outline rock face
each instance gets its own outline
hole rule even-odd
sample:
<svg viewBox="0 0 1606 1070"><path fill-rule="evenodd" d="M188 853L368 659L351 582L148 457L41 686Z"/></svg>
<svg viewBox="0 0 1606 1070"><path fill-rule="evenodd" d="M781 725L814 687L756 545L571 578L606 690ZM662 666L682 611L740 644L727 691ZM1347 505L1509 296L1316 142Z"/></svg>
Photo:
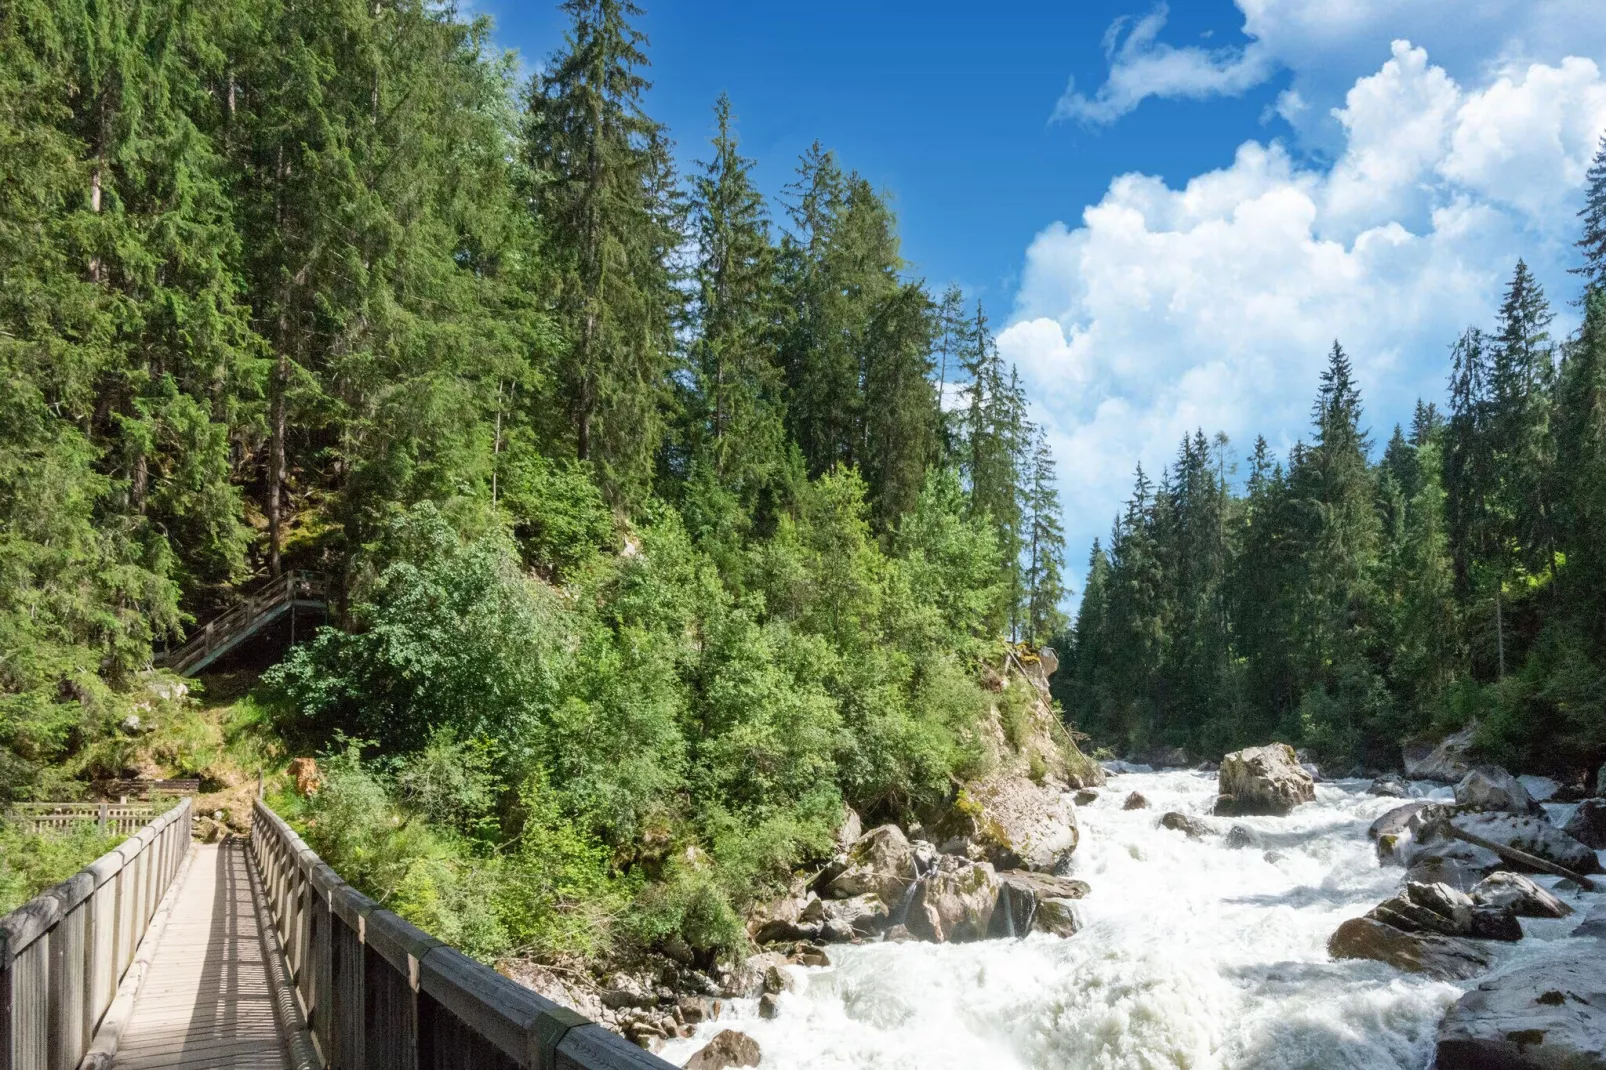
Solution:
<svg viewBox="0 0 1606 1070"><path fill-rule="evenodd" d="M1457 805L1473 810L1542 815L1543 810L1517 778L1497 766L1481 766L1468 773L1454 788Z"/></svg>
<svg viewBox="0 0 1606 1070"><path fill-rule="evenodd" d="M724 1070L735 1067L757 1067L761 1059L761 1051L757 1041L743 1033L733 1030L723 1030L707 1045L694 1054L685 1065L685 1070Z"/></svg>
<svg viewBox="0 0 1606 1070"><path fill-rule="evenodd" d="M1449 784L1457 783L1471 771L1469 755L1476 732L1476 726L1471 726L1450 736L1425 753L1413 747L1406 748L1403 755L1406 776L1412 779L1432 780Z"/></svg>
<svg viewBox="0 0 1606 1070"><path fill-rule="evenodd" d="M1543 918L1561 918L1573 913L1573 909L1527 877L1514 873L1502 871L1491 874L1471 890L1470 897L1479 907L1492 907L1510 911L1515 916Z"/></svg>
<svg viewBox="0 0 1606 1070"><path fill-rule="evenodd" d="M1314 779L1297 762L1293 749L1285 744L1275 743L1266 746L1246 749L1226 755L1218 775L1218 798L1214 812L1219 815L1287 815L1295 806L1315 799Z"/></svg>
<svg viewBox="0 0 1606 1070"><path fill-rule="evenodd" d="M860 837L841 860L842 868L830 877L823 890L827 898L848 899L867 894L874 894L884 903L898 903L916 878L915 850L897 825L883 825L871 830Z"/></svg>
<svg viewBox="0 0 1606 1070"><path fill-rule="evenodd" d="M1563 829L1566 833L1593 849L1598 850L1606 849L1606 799L1593 798L1582 801Z"/></svg>
<svg viewBox="0 0 1606 1070"><path fill-rule="evenodd" d="M1474 940L1425 932L1406 932L1368 916L1345 921L1329 940L1328 951L1336 959L1369 959L1382 962L1407 972L1423 973L1444 980L1467 980L1487 970L1491 961L1486 951Z"/></svg>
<svg viewBox="0 0 1606 1070"><path fill-rule="evenodd" d="M1065 866L1079 843L1079 829L1072 795L1050 784L1038 785L1026 777L989 777L969 784L950 824L962 826L947 829L949 833L965 837L981 846L992 863L1007 868L1022 867L1051 873Z"/></svg>
<svg viewBox="0 0 1606 1070"><path fill-rule="evenodd" d="M1602 1070L1606 1067L1606 953L1597 945L1561 960L1525 967L1483 983L1460 999L1446 1015L1439 1029L1436 1066L1442 1068L1493 1068L1499 1070Z"/></svg>
<svg viewBox="0 0 1606 1070"><path fill-rule="evenodd" d="M1199 839L1213 831L1210 825L1200 819L1174 811L1166 813L1161 819L1160 826L1171 830L1182 832L1192 839Z"/></svg>
<svg viewBox="0 0 1606 1070"><path fill-rule="evenodd" d="M991 865L984 862L975 863L950 855L942 855L938 860L936 869L916 886L910 898L904 922L910 933L918 939L936 943L961 942L981 939L987 936L992 915L999 897L999 881Z"/></svg>

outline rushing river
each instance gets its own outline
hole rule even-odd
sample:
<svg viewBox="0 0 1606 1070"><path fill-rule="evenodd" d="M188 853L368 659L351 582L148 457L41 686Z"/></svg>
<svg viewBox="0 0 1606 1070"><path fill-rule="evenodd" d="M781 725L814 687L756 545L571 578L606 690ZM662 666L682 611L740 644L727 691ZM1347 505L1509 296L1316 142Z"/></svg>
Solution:
<svg viewBox="0 0 1606 1070"><path fill-rule="evenodd" d="M778 1019L759 1020L755 1001L736 1001L719 1021L700 1026L696 1038L671 1042L662 1054L679 1065L721 1028L738 1028L756 1038L764 1053L762 1068L826 1070L1160 1068L1424 1069L1431 1064L1436 1027L1444 1011L1468 986L1432 981L1369 962L1329 960L1325 942L1342 920L1362 913L1397 890L1403 871L1379 866L1365 830L1371 821L1401 801L1364 795L1365 781L1319 783L1316 800L1285 818L1236 819L1254 833L1254 846L1230 849L1219 835L1196 841L1157 825L1166 810L1206 816L1215 796L1215 775L1176 771L1114 775L1095 803L1079 809L1082 836L1071 873L1093 886L1082 906L1083 931L1068 940L1042 935L959 945L877 944L829 947L831 967L793 970L798 990L783 995ZM1546 952L1546 942L1565 935L1575 920L1523 922L1528 938L1516 945L1492 944L1499 968ZM1134 789L1150 799L1150 810L1122 811L1122 801Z"/></svg>

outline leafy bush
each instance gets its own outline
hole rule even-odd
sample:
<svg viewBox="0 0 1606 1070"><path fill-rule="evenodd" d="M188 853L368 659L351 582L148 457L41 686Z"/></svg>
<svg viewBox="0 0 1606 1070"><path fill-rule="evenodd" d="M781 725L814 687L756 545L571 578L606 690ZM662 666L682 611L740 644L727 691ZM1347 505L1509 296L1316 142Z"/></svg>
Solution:
<svg viewBox="0 0 1606 1070"><path fill-rule="evenodd" d="M10 912L47 888L68 878L99 857L115 848L124 838L116 834L103 834L94 822L77 822L65 830L49 830L36 834L26 832L17 827L0 822L0 915Z"/></svg>

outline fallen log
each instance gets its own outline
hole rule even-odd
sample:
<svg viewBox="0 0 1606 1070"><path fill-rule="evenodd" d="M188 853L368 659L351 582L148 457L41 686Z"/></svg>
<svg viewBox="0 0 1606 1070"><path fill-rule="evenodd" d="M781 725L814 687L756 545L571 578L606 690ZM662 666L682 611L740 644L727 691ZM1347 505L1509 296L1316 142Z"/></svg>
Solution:
<svg viewBox="0 0 1606 1070"><path fill-rule="evenodd" d="M1519 849L1495 842L1464 830L1445 820L1438 830L1450 836L1491 851L1510 863L1572 880L1588 891L1596 891L1596 886L1588 877Z"/></svg>

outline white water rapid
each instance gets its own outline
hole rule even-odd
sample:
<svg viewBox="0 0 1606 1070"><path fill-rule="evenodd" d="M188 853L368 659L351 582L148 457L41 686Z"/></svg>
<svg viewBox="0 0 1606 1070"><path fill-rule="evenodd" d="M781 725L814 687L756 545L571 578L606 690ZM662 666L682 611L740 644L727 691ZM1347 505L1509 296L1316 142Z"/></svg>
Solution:
<svg viewBox="0 0 1606 1070"><path fill-rule="evenodd" d="M1403 871L1380 868L1365 829L1402 800L1367 796L1365 780L1319 783L1316 800L1287 817L1236 819L1256 836L1253 847L1232 849L1217 835L1196 842L1157 824L1167 810L1206 816L1217 792L1215 774L1175 771L1113 775L1095 803L1079 809L1082 836L1071 873L1093 887L1081 905L1084 930L1068 940L1042 935L958 945L902 944L830 945L831 967L792 969L798 990L781 995L779 1018L759 1020L756 1001L736 1000L692 1038L673 1041L661 1053L678 1066L723 1028L741 1029L761 1044L764 1069L983 1070L1111 1068L1424 1070L1432 1063L1436 1027L1446 1007L1475 982L1459 985L1429 980L1371 962L1329 960L1325 943L1341 921L1360 914L1397 890ZM1537 955L1576 925L1577 919L1522 922L1528 936L1519 944L1489 944L1500 968ZM1151 809L1122 811L1122 801L1134 789L1149 798Z"/></svg>

